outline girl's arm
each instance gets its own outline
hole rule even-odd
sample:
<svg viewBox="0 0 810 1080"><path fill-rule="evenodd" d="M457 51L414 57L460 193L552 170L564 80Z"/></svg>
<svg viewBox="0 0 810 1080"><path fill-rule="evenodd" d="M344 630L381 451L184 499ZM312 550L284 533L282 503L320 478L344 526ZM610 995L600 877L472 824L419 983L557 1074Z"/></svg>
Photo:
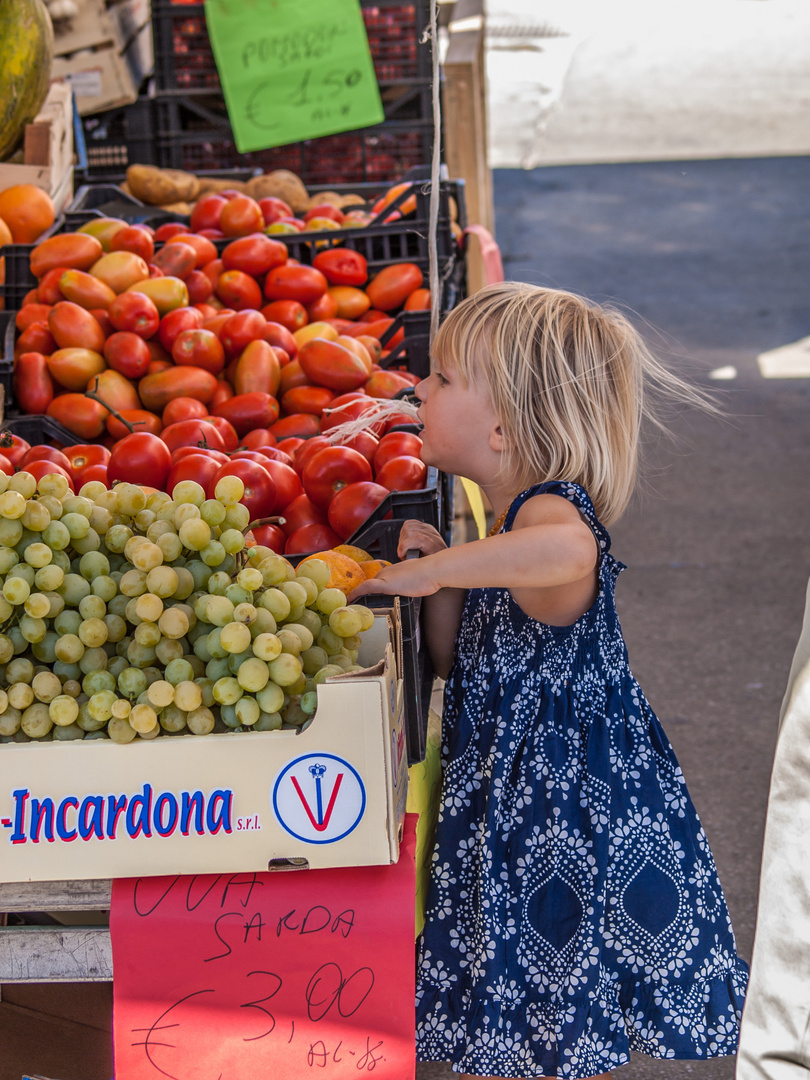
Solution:
<svg viewBox="0 0 810 1080"><path fill-rule="evenodd" d="M367 592L430 597L442 590L487 587L509 588L527 614L542 621L562 625L572 622L591 605L595 592L595 570L598 553L594 536L574 505L560 496L540 495L529 500L520 508L511 532L426 554L421 558L393 564L370 581L362 584L352 594L352 601Z"/></svg>

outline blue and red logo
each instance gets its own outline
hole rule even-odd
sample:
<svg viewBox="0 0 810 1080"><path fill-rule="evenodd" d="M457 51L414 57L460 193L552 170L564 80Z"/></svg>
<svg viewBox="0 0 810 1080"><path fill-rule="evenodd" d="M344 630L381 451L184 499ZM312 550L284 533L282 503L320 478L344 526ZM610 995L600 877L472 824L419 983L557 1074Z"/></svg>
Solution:
<svg viewBox="0 0 810 1080"><path fill-rule="evenodd" d="M353 831L362 819L366 804L365 786L359 774L349 762L332 754L315 753L305 755L288 763L276 779L272 793L272 805L277 818L286 831L298 839L311 843L324 844L337 842Z"/></svg>

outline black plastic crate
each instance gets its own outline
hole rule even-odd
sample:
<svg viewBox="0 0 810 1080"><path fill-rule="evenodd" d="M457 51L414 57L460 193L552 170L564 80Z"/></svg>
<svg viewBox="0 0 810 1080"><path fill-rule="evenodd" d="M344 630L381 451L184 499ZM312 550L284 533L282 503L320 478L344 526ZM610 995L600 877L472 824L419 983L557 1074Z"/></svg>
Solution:
<svg viewBox="0 0 810 1080"><path fill-rule="evenodd" d="M388 87L399 86L412 92L422 83L426 84L428 96L432 70L430 39L423 39L430 22L430 0L412 0L408 4L398 0L360 0L361 7L376 76L385 102ZM174 3L169 0L152 0L151 11L156 87L158 91L195 91L220 92L221 86L208 34L203 3Z"/></svg>
<svg viewBox="0 0 810 1080"><path fill-rule="evenodd" d="M16 338L15 311L0 311L0 342L2 342L2 356L0 356L0 384L3 390L3 403L0 415L4 415L12 408L13 398L13 389L14 347Z"/></svg>
<svg viewBox="0 0 810 1080"><path fill-rule="evenodd" d="M0 426L0 441L4 431L14 434L26 440L32 445L50 445L58 448L69 446L79 445L84 441L52 418L41 414L17 415L6 417Z"/></svg>
<svg viewBox="0 0 810 1080"><path fill-rule="evenodd" d="M36 280L30 271L30 253L37 244L16 244L12 243L0 247L0 254L5 260L5 283L0 285L0 296L3 300L5 310L15 312L21 308L23 299L30 289L36 285ZM60 214L56 218L52 226L44 232L37 242L63 231L65 227L65 216Z"/></svg>
<svg viewBox="0 0 810 1080"><path fill-rule="evenodd" d="M155 140L155 117L154 104L150 98L142 97L132 104L81 118L83 147L83 157L76 169L76 178L87 180L123 175L130 164L161 165Z"/></svg>

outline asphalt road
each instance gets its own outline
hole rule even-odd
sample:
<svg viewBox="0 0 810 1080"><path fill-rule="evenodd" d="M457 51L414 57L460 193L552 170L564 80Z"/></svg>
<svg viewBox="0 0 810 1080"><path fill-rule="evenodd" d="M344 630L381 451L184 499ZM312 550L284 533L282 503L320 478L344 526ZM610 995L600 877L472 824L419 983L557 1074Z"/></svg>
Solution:
<svg viewBox="0 0 810 1080"><path fill-rule="evenodd" d="M810 379L765 380L758 372L756 354L810 335L810 158L778 158L558 167L495 171L496 227L507 277L571 290L619 303L635 317L662 358L719 396L723 419L681 410L669 417L670 436L649 438L643 483L624 518L613 528L613 551L628 567L617 585L617 600L632 665L673 744L714 852L743 957L750 958L755 923L760 854L769 779L780 705L801 623L810 563ZM638 1057L614 1074L620 1080L733 1080L734 1061L674 1062ZM453 1075L447 1065L419 1065L417 1080L442 1080ZM728 365L738 370L733 381L713 382L708 373Z"/></svg>

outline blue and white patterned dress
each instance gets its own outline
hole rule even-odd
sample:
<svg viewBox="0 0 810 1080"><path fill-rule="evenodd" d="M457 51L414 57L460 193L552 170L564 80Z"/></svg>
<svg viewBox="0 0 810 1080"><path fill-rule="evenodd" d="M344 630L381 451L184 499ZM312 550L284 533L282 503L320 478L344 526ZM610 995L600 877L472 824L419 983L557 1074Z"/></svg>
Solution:
<svg viewBox="0 0 810 1080"><path fill-rule="evenodd" d="M456 643L456 660L445 689L443 720L443 792L417 982L417 1057L423 1061L451 1061L456 1071L495 1077L591 1077L628 1062L630 1049L661 1058L707 1058L735 1053L748 968L737 955L730 919L710 848L671 746L631 671L614 603L614 583L623 566L608 553L610 541L582 487L567 483L546 483L526 491L513 502L503 528L508 531L520 506L532 494L563 495L581 510L601 545L599 597L571 627L551 627L527 616L504 588L475 589L468 592Z"/></svg>

